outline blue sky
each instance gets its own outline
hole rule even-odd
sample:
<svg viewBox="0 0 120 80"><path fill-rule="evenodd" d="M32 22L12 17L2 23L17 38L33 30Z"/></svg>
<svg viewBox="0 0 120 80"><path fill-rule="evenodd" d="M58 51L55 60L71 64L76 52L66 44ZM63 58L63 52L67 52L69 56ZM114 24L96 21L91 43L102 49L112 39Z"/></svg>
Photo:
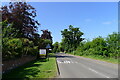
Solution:
<svg viewBox="0 0 120 80"><path fill-rule="evenodd" d="M91 40L96 37L100 36L105 37L107 37L107 35L112 33L113 32L117 32L118 30L118 3L116 2L32 2L28 3L31 4L37 10L37 14L36 21L37 19L40 23L42 25L38 27L40 28L38 29L40 34L43 33L39 30L44 29L47 29L52 32L53 40L53 42L57 42L56 41L60 42L62 38L61 34L61 30L67 29L69 25L73 25L75 27L79 27L82 32L84 33L83 37L87 39Z"/></svg>

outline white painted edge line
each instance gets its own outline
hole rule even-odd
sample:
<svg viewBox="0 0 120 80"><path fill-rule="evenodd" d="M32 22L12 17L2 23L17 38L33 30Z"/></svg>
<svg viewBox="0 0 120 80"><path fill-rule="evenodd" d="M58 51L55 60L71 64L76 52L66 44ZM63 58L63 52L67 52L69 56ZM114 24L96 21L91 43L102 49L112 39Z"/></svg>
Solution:
<svg viewBox="0 0 120 80"><path fill-rule="evenodd" d="M111 78L107 76L101 73L100 73L93 69L90 68L88 69L98 74L107 78Z"/></svg>

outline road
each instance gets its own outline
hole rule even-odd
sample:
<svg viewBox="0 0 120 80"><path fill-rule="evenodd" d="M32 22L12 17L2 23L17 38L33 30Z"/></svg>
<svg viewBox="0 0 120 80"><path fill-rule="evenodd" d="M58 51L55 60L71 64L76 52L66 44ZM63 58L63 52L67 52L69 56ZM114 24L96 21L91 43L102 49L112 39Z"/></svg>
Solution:
<svg viewBox="0 0 120 80"><path fill-rule="evenodd" d="M118 65L116 64L114 64L102 61L92 59L88 58L81 57L79 56L75 56L67 54L62 53L58 53L56 54L57 58L57 60L56 58L58 65L58 67L60 74L59 78L118 78Z"/></svg>

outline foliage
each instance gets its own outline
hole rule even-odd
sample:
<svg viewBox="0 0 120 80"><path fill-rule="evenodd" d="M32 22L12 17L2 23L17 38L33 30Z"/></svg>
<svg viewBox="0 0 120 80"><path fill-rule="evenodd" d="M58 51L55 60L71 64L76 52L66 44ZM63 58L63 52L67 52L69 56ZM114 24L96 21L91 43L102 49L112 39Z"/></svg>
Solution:
<svg viewBox="0 0 120 80"><path fill-rule="evenodd" d="M10 2L9 5L5 6L2 6L0 12L2 12L2 23L1 21L0 25L2 25L2 41L3 45L2 48L3 52L4 52L2 56L3 56L3 60L14 58L21 57L25 55L38 55L39 53L39 49L41 48L45 48L47 44L50 44L52 47L52 39L51 32L47 30L42 30L43 32L43 34L39 35L37 32L38 25L41 25L35 20L36 14L36 10L30 5L25 2ZM38 56L37 57L38 59Z"/></svg>
<svg viewBox="0 0 120 80"><path fill-rule="evenodd" d="M83 35L83 31L82 33L79 28L74 28L71 24L68 29L63 29L65 30L61 31L63 39L62 38L62 43L61 43L63 47L65 44L65 51L70 52L72 52L73 50L77 50L75 49L79 46L80 42L84 39L80 37Z"/></svg>
<svg viewBox="0 0 120 80"><path fill-rule="evenodd" d="M106 39L107 43L107 47L109 51L107 52L109 52L111 57L117 58L118 56L119 53L120 55L120 46L119 48L120 44L119 42L120 36L120 34L115 32L112 33L114 34L108 35L108 37Z"/></svg>
<svg viewBox="0 0 120 80"><path fill-rule="evenodd" d="M52 42L53 41L46 39L40 39L40 43L39 48L44 49L46 48L47 44L50 44L51 46Z"/></svg>
<svg viewBox="0 0 120 80"><path fill-rule="evenodd" d="M22 53L19 51L22 51L22 41L21 40L16 38L15 40L15 38L11 39L7 38L3 38L3 48L2 46L3 55L2 53L3 59L6 58L12 58L21 54L18 53Z"/></svg>
<svg viewBox="0 0 120 80"><path fill-rule="evenodd" d="M42 39L47 39L51 41L52 41L52 39L51 32L47 30L41 30L43 33L41 36Z"/></svg>
<svg viewBox="0 0 120 80"><path fill-rule="evenodd" d="M49 45L52 46L52 41L53 43L52 39L51 32L47 30L40 30L44 33L41 34L40 45L39 47L42 48L46 48L47 44L51 44Z"/></svg>
<svg viewBox="0 0 120 80"><path fill-rule="evenodd" d="M107 38L103 38L99 36L100 37L95 38L91 41L86 41L88 42L82 41L75 51L73 52L77 55L84 56L89 56L87 55L93 56L91 55L95 56L94 55L100 56L106 58L115 58L116 59L120 56L118 56L120 53L120 46L119 48L120 44L118 41L120 38L120 34L115 32L113 32L113 33L107 36Z"/></svg>
<svg viewBox="0 0 120 80"><path fill-rule="evenodd" d="M60 43L56 42L52 45L54 46L52 52L53 50L53 54L54 53L61 51L59 49L59 44Z"/></svg>
<svg viewBox="0 0 120 80"><path fill-rule="evenodd" d="M2 22L2 28L3 26L2 31L2 38L9 37L9 38L13 38L14 37L15 38L17 36L18 32L19 31L14 28L12 28L13 25L12 24L8 24L8 21L6 20Z"/></svg>
<svg viewBox="0 0 120 80"><path fill-rule="evenodd" d="M39 47L35 46L34 46L33 42L28 40L29 39L21 38L23 39L17 38L10 38L12 39L7 38L3 38L3 48L2 46L3 55L2 53L3 59L9 59L19 57L26 55L37 55L34 53L36 53L38 49L37 48Z"/></svg>
<svg viewBox="0 0 120 80"><path fill-rule="evenodd" d="M8 6L2 6L1 10L2 14L2 19L3 21L7 20L9 22L6 24L12 24L12 28L16 28L14 29L18 30L17 38L21 38L25 37L27 38L31 38L35 35L32 35L36 32L37 28L37 25L39 25L38 21L35 20L36 15L36 11L35 8L34 8L30 5L25 2L10 2ZM3 26L2 28L4 29L4 28L8 26Z"/></svg>

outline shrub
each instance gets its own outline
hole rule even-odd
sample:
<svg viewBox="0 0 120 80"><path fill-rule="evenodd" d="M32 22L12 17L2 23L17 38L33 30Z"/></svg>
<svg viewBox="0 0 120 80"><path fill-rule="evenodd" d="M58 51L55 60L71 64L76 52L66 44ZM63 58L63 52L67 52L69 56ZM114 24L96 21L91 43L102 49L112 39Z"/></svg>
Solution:
<svg viewBox="0 0 120 80"><path fill-rule="evenodd" d="M22 41L18 38L13 38L11 39L7 38L3 38L3 48L2 46L3 54L3 58L12 58L17 56L21 54L22 48Z"/></svg>

